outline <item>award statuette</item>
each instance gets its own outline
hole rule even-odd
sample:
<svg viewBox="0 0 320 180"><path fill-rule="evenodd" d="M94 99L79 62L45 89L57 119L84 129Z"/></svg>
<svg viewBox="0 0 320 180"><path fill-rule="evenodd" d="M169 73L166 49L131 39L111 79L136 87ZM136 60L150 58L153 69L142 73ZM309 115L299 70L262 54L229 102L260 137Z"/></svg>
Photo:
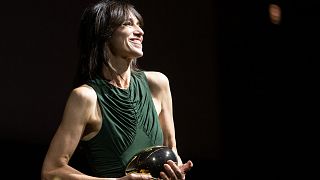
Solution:
<svg viewBox="0 0 320 180"><path fill-rule="evenodd" d="M164 172L164 165L168 160L172 160L172 161L177 163L179 161L178 160L174 152L169 148L165 146L153 146L142 150L132 157L127 166L125 172L126 174L135 173L140 173L151 174L151 176L155 178L159 178L161 170L162 171Z"/></svg>

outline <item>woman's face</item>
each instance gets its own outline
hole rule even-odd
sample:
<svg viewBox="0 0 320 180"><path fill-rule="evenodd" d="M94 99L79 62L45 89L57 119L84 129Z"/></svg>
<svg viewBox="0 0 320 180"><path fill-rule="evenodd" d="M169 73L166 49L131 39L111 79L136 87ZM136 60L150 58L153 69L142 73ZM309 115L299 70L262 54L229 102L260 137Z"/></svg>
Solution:
<svg viewBox="0 0 320 180"><path fill-rule="evenodd" d="M137 58L143 56L142 46L143 36L144 33L140 26L138 19L131 13L130 12L129 18L119 27L115 30L110 40L109 45L111 51L115 56L119 56L123 58L130 58L128 59Z"/></svg>

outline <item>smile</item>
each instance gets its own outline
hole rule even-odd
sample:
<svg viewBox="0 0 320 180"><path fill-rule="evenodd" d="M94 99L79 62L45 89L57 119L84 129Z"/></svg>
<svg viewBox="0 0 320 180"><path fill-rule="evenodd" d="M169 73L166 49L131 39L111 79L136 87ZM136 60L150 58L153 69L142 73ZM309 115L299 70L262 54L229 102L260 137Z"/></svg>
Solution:
<svg viewBox="0 0 320 180"><path fill-rule="evenodd" d="M130 41L130 43L131 43L133 47L140 48L138 49L142 48L142 45L140 41Z"/></svg>
<svg viewBox="0 0 320 180"><path fill-rule="evenodd" d="M142 38L130 38L130 40L128 40L134 44L142 45Z"/></svg>

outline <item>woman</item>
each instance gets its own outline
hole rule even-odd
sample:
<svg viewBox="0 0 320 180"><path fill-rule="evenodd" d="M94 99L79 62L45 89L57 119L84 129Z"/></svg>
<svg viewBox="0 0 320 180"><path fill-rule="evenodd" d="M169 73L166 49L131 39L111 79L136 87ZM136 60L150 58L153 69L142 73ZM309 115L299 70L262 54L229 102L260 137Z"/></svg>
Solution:
<svg viewBox="0 0 320 180"><path fill-rule="evenodd" d="M151 175L143 174L133 174L125 175L124 171L127 163L134 154L147 147L158 145L164 145L170 147L178 157L172 113L172 102L168 78L159 72L146 72L136 69L136 59L143 55L142 44L144 32L141 28L143 20L141 16L132 5L125 1L105 0L92 5L85 10L81 20L80 29L80 60L76 85L68 98L62 120L52 140L44 161L42 169L42 180L61 179L103 179L107 180L112 179L126 180L133 179L151 179ZM68 163L79 143L83 146L87 153L88 161L95 175L89 176L71 167ZM159 174L162 179L185 179L185 173L192 168L192 161L183 164L179 157L178 165L171 161L164 165L166 171Z"/></svg>

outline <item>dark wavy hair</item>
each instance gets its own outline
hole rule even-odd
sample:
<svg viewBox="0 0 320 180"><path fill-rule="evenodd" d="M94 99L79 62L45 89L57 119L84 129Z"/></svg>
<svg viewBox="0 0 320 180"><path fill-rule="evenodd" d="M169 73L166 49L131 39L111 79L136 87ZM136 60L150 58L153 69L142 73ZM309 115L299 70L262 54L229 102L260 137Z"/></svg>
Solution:
<svg viewBox="0 0 320 180"><path fill-rule="evenodd" d="M136 16L140 24L143 25L143 19L141 15L137 12L132 4L125 0L101 0L96 3L92 4L85 9L82 15L79 28L79 37L78 41L80 53L77 72L75 78L73 86L76 87L81 85L85 83L89 80L95 78L102 73L102 69L103 65L110 67L110 63L108 57L107 46L110 39L116 29L128 18L130 13ZM130 65L132 70L138 70L135 58Z"/></svg>

